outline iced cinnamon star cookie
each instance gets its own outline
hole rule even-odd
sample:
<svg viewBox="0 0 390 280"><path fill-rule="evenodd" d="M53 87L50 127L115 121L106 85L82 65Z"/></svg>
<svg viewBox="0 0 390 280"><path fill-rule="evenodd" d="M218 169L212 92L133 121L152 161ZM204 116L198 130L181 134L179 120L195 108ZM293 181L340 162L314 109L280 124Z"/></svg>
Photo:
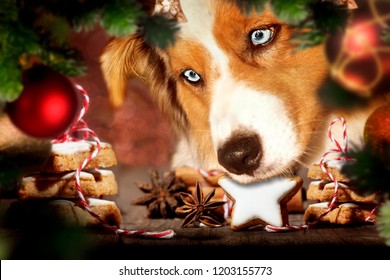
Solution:
<svg viewBox="0 0 390 280"><path fill-rule="evenodd" d="M233 230L240 230L247 229L254 226L261 225L283 226L288 224L288 213L286 203L298 192L301 187L303 182L302 178L295 176L290 177L273 178L269 180L256 182L249 184L242 184L225 177L220 178L218 182L219 184L234 203L232 210L232 217L230 225Z"/></svg>

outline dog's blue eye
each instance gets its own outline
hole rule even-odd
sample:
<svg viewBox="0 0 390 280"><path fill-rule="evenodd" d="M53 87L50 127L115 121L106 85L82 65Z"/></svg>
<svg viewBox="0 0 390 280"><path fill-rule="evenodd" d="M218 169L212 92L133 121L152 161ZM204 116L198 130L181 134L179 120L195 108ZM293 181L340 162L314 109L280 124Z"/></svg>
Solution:
<svg viewBox="0 0 390 280"><path fill-rule="evenodd" d="M260 29L259 29L252 31L251 36L250 34L252 43L256 46L261 45L265 45L271 41L274 35L275 28L273 27L268 27L270 28Z"/></svg>
<svg viewBox="0 0 390 280"><path fill-rule="evenodd" d="M182 72L183 77L189 82L192 83L196 83L200 81L201 79L200 75L198 73L191 69L189 69Z"/></svg>

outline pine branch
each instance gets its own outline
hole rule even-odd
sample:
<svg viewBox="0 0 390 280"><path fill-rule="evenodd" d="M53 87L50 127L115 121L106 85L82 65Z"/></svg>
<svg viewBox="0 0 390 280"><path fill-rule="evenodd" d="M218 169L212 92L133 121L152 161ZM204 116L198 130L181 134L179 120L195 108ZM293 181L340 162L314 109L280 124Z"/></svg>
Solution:
<svg viewBox="0 0 390 280"><path fill-rule="evenodd" d="M383 150L383 154L374 153L372 149L367 145L360 150L351 150L348 155L349 156L355 159L355 161L342 167L342 172L349 178L350 178L356 191L364 195L369 195L375 193L381 194L383 200L387 199L390 193L390 189L386 182L390 176L390 149Z"/></svg>
<svg viewBox="0 0 390 280"><path fill-rule="evenodd" d="M128 35L136 31L137 27L137 21L144 13L138 3L134 1L112 1L105 4L103 12L101 18L101 23L102 25L110 35L117 36L123 36Z"/></svg>
<svg viewBox="0 0 390 280"><path fill-rule="evenodd" d="M352 108L354 108L367 105L368 99L355 94L345 88L340 84L334 80L330 76L328 78L321 87L318 92L318 96L320 100L326 107L336 109L340 109L338 108L350 110Z"/></svg>
<svg viewBox="0 0 390 280"><path fill-rule="evenodd" d="M140 31L143 35L145 42L150 45L165 49L169 44L173 44L175 40L175 33L180 28L177 26L177 22L173 19L169 19L163 16L159 15L153 15L155 16L141 18L140 27Z"/></svg>
<svg viewBox="0 0 390 280"><path fill-rule="evenodd" d="M390 246L390 201L388 201L382 205L379 210L379 213L377 221L377 228L379 232L379 235L384 238L387 245Z"/></svg>
<svg viewBox="0 0 390 280"><path fill-rule="evenodd" d="M390 27L385 27L382 34L381 38L383 42L383 43L388 44L390 44Z"/></svg>
<svg viewBox="0 0 390 280"><path fill-rule="evenodd" d="M286 22L291 25L297 25L308 17L310 12L308 8L308 4L312 2L312 0L272 0L271 5L272 11L276 14L278 18Z"/></svg>

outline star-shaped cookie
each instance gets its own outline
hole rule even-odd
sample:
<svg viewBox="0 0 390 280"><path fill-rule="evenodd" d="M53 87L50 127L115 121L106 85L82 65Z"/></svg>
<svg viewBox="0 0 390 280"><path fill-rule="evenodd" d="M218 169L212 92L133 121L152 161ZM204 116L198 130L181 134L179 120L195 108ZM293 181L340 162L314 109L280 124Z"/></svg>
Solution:
<svg viewBox="0 0 390 280"><path fill-rule="evenodd" d="M232 210L232 217L230 225L233 230L240 230L247 229L254 226L261 225L284 226L288 224L288 212L286 204L297 193L301 187L303 182L302 178L295 176L290 177L279 177L264 181L261 181L249 184L242 184L225 177L220 178L218 182L219 184L234 203Z"/></svg>

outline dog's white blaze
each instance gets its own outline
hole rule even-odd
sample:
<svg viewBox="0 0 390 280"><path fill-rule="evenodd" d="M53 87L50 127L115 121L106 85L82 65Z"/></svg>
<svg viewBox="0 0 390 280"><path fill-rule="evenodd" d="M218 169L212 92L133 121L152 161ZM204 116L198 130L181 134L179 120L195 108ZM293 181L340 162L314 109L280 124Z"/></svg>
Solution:
<svg viewBox="0 0 390 280"><path fill-rule="evenodd" d="M219 79L210 86L210 81L206 81L212 93L212 100L210 116L210 127L215 151L237 131L247 130L258 134L261 140L263 154L259 169L254 172L255 177L263 177L270 173L281 169L293 159L297 158L299 154L296 131L295 133L292 122L288 117L286 108L281 100L270 92L259 91L240 81L234 79L229 70L229 59L214 39L212 32L214 19L209 7L211 0L201 0L195 2L206 2L199 4L189 0L181 0L182 8L189 22L196 22L200 24L181 24L181 36L193 39L202 44L208 51L211 58L211 65L219 74ZM233 179L238 179L242 182L250 182L252 177L247 175L236 176L232 173Z"/></svg>
<svg viewBox="0 0 390 280"><path fill-rule="evenodd" d="M215 84L210 119L214 147L218 149L224 142L228 140L235 131L247 131L258 134L261 140L262 150L263 153L259 169L255 171L255 176L263 176L281 169L289 163L293 159L297 158L299 154L296 131L294 131L293 124L286 113L287 111L281 100L271 93L257 91L240 82L236 81L225 72L223 76ZM240 175L240 181L246 181L250 179L247 175Z"/></svg>

